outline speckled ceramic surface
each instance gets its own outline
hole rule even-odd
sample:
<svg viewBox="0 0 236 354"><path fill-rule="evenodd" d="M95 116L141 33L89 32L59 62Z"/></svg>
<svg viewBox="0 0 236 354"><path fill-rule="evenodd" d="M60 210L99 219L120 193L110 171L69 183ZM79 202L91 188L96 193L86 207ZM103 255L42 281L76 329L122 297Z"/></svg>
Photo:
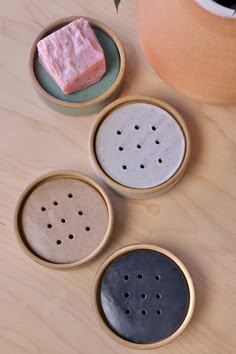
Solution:
<svg viewBox="0 0 236 354"><path fill-rule="evenodd" d="M103 195L103 190L88 178L81 175L61 173L42 178L39 183L35 183L23 194L18 205L16 215L16 225L21 241L36 258L49 263L60 265L82 263L96 254L106 241L111 231L112 222L111 207L105 193Z"/></svg>
<svg viewBox="0 0 236 354"><path fill-rule="evenodd" d="M124 339L137 343L150 343L162 340L173 334L182 324L186 316L189 305L189 291L187 281L179 267L168 257L158 252L143 249L130 252L119 257L109 264L102 277L100 298L102 310L109 326Z"/></svg>
<svg viewBox="0 0 236 354"><path fill-rule="evenodd" d="M174 255L168 251L157 246L144 244L138 244L124 247L115 252L104 261L98 270L95 277L92 290L92 296L94 311L99 323L102 327L112 338L125 345L134 349L152 349L166 344L170 342L181 334L188 324L192 316L195 302L195 295L193 283L190 275L183 263Z"/></svg>
<svg viewBox="0 0 236 354"><path fill-rule="evenodd" d="M166 111L159 107L145 103L130 103L111 112L102 123L97 133L95 146L97 158L100 165L106 174L119 183L125 186L133 188L150 188L161 184L173 176L179 168L182 162L185 151L185 139L182 130L174 118Z"/></svg>

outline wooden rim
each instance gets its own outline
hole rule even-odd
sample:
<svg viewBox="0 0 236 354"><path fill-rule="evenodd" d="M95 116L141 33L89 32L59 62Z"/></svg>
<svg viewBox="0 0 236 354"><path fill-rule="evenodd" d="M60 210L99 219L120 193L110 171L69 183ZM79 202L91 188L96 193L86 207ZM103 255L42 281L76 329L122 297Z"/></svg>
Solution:
<svg viewBox="0 0 236 354"><path fill-rule="evenodd" d="M134 244L121 248L110 255L101 265L97 271L93 282L92 291L92 304L95 315L99 324L104 331L113 339L121 344L134 349L152 349L160 347L165 345L169 343L178 337L186 328L190 321L192 317L195 305L195 292L193 282L189 272L185 266L175 255L168 251L160 247L154 245L146 244ZM122 338L115 333L110 328L106 323L103 318L101 313L101 309L99 301L99 295L101 278L105 270L113 260L128 252L133 251L139 249L143 249L155 251L164 254L176 263L183 273L186 279L188 285L189 291L189 306L188 311L184 320L180 327L170 336L162 340L153 343L145 344L140 344L132 342Z"/></svg>
<svg viewBox="0 0 236 354"><path fill-rule="evenodd" d="M131 96L129 97L122 98L113 102L101 111L97 119L94 124L90 133L89 144L89 150L91 162L95 170L100 176L110 187L114 189L119 193L133 197L148 197L148 196L161 194L171 188L182 176L186 169L190 156L191 150L190 135L186 123L181 115L172 106L165 102L161 100L143 96ZM185 140L185 151L183 159L181 164L175 174L163 183L157 186L149 188L131 188L123 185L119 183L114 180L108 175L105 172L101 167L98 161L96 154L95 146L96 136L99 129L102 123L111 112L122 106L126 105L131 103L147 103L152 104L161 108L168 112L176 121L181 129L183 133Z"/></svg>
<svg viewBox="0 0 236 354"><path fill-rule="evenodd" d="M65 107L78 109L87 108L94 106L101 103L107 99L115 93L117 89L122 83L124 78L126 63L126 58L124 46L118 36L108 27L102 23L94 19L87 17L82 17L85 19L93 26L101 30L107 34L111 38L115 44L118 50L120 58L120 68L119 73L115 81L111 87L104 93L100 96L92 100L85 102L77 103L71 102L67 102L54 97L47 92L39 83L35 74L34 68L34 64L35 56L37 48L37 44L48 32L53 31L54 28L61 25L65 25L81 17L82 16L72 16L63 18L52 23L46 27L39 33L34 42L30 50L29 59L29 69L32 82L36 90L47 100L55 104Z"/></svg>
<svg viewBox="0 0 236 354"><path fill-rule="evenodd" d="M89 177L85 175L75 171L62 170L49 173L40 177L31 183L22 193L16 206L14 218L14 225L17 238L19 245L23 249L24 253L28 255L31 259L42 265L50 268L59 269L64 269L76 267L85 263L89 261L93 258L104 248L110 237L113 228L114 220L114 215L112 205L110 200L107 194L103 188L99 184ZM46 181L61 178L72 178L77 179L86 183L91 186L98 191L103 198L105 202L107 208L108 214L108 224L106 232L102 241L96 249L90 254L86 257L76 262L68 263L56 263L50 262L40 258L40 257L33 253L24 240L24 236L21 232L21 218L22 210L27 199L33 190Z"/></svg>

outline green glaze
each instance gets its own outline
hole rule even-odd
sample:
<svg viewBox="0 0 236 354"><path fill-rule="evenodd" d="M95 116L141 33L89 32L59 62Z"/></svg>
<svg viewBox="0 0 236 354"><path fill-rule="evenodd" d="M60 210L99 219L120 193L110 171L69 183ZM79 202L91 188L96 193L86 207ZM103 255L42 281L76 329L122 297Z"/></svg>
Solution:
<svg viewBox="0 0 236 354"><path fill-rule="evenodd" d="M51 95L58 99L66 102L77 103L87 102L95 99L103 94L113 85L116 80L119 73L120 67L120 58L118 50L115 44L111 38L104 32L94 27L93 28L100 43L104 51L107 71L103 78L97 83L85 89L68 95L64 94L53 80L44 69L41 65L38 60L38 56L36 54L35 60L35 64L34 68L36 77L41 86ZM72 114L68 112L72 109L64 107L60 108L60 106L56 107L52 102L45 102L51 107L66 114ZM77 113L86 114L90 114L90 112L86 112L86 109L83 109L83 112L79 112L77 107Z"/></svg>
<svg viewBox="0 0 236 354"><path fill-rule="evenodd" d="M85 116L90 115L96 113L100 111L115 99L121 90L122 82L116 89L112 95L111 95L106 99L101 102L88 107L80 108L82 107L68 107L61 105L55 103L47 99L37 91L38 94L42 101L48 106L52 109L60 113L65 115L76 116Z"/></svg>

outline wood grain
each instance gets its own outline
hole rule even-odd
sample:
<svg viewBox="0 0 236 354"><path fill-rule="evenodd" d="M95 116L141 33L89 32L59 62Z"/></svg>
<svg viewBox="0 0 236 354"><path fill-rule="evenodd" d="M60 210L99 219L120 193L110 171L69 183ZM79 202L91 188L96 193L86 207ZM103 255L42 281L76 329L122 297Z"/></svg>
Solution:
<svg viewBox="0 0 236 354"><path fill-rule="evenodd" d="M157 351L161 354L223 354L234 353L236 344L235 333L235 264L236 188L235 184L236 172L236 106L216 106L196 103L180 95L163 83L155 74L146 60L140 46L136 29L134 0L122 0L117 16L113 1L45 0L0 0L0 71L1 77L0 114L0 156L1 160L0 179L0 224L1 236L0 259L0 354L33 354L136 353L137 351L120 346L103 333L96 321L92 310L90 289L95 272L102 260L118 247L137 242L153 243L174 252L185 264L191 273L196 289L196 307L194 316L188 328L177 340ZM96 18L109 26L118 34L125 45L127 53L127 73L121 96L136 94L151 96L165 100L177 108L187 121L192 137L192 155L187 172L173 190L155 199L143 201L127 200L109 192L115 208L116 224L112 239L104 252L94 261L84 268L66 272L47 269L33 262L23 254L16 241L13 222L14 208L21 193L30 182L44 173L57 169L75 169L95 177L88 156L88 138L95 116L83 118L63 116L51 110L40 101L30 83L27 62L30 45L40 30L54 20L71 15L82 15Z"/></svg>

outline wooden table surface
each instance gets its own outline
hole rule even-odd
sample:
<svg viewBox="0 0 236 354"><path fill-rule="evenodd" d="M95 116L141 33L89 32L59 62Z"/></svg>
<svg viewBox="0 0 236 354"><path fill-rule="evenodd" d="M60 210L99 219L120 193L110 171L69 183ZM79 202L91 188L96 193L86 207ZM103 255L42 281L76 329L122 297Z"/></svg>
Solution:
<svg viewBox="0 0 236 354"><path fill-rule="evenodd" d="M1 115L0 140L0 192L1 196L0 221L1 238L0 257L0 354L93 354L130 353L139 352L121 346L108 337L97 324L92 310L90 293L92 281L96 270L104 258L119 247L138 242L152 243L168 249L181 258L191 272L196 288L196 307L194 316L187 330L175 342L155 351L161 354L218 354L235 353L235 280L234 276L236 209L236 106L216 106L196 103L182 96L170 88L157 77L145 58L138 39L135 16L135 0L122 0L118 16L111 0L87 1L77 0L0 0L0 111ZM140 94L160 98L172 104L183 114L191 130L193 149L191 159L187 173L174 189L159 198L142 201L128 200L109 192L114 205L116 220L115 229L108 247L94 261L84 268L65 272L46 269L25 256L17 244L13 224L14 207L21 193L30 182L44 173L58 169L75 169L96 178L90 164L88 154L88 135L96 116L78 118L63 116L51 110L42 103L34 91L30 82L27 64L29 47L40 30L54 20L69 15L90 16L106 23L120 36L126 48L128 63L126 78L121 96Z"/></svg>

